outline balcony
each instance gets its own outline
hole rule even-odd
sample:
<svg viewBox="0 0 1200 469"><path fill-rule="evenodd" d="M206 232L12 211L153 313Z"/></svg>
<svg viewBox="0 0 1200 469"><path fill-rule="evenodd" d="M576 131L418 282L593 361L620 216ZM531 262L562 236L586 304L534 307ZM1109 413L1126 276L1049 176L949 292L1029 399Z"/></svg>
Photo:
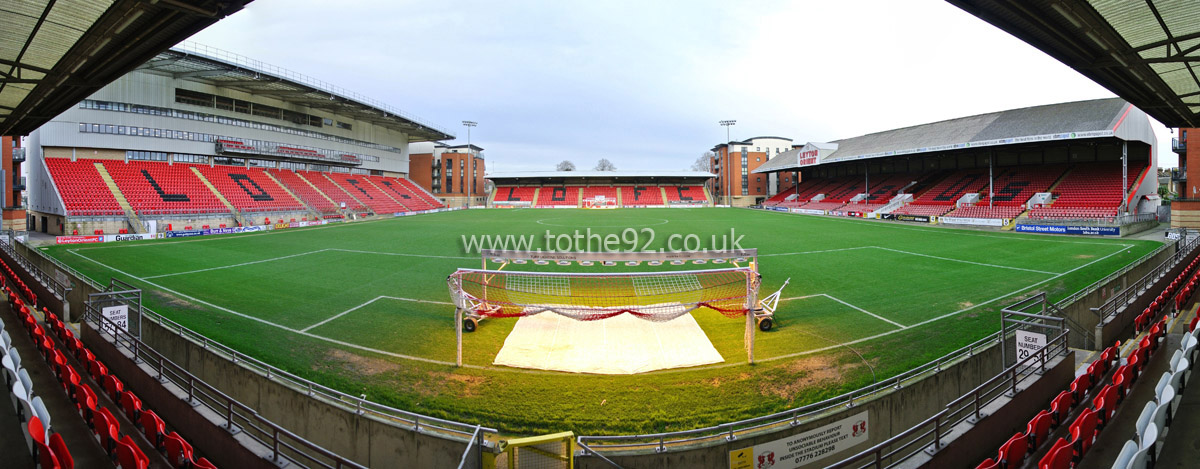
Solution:
<svg viewBox="0 0 1200 469"><path fill-rule="evenodd" d="M25 148L14 148L12 155L12 163L21 163L26 161L26 152Z"/></svg>
<svg viewBox="0 0 1200 469"><path fill-rule="evenodd" d="M1180 140L1176 138L1172 138L1171 147L1173 151L1179 154L1186 154L1186 146L1187 140Z"/></svg>

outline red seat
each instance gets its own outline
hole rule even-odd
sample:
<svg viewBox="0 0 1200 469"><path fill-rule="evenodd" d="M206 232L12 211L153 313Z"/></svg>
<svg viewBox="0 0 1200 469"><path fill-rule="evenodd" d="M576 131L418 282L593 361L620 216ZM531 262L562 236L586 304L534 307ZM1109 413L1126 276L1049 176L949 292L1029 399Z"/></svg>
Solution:
<svg viewBox="0 0 1200 469"><path fill-rule="evenodd" d="M193 457L193 450L190 444L185 441L180 435L173 431L165 437L165 447L168 460L172 467L179 468L187 467L192 465Z"/></svg>
<svg viewBox="0 0 1200 469"><path fill-rule="evenodd" d="M149 464L149 460L142 451L138 448L129 435L125 435L117 444L117 459L121 469L148 469Z"/></svg>
<svg viewBox="0 0 1200 469"><path fill-rule="evenodd" d="M1026 432L1028 439L1028 446L1031 453L1046 440L1053 420L1052 415L1047 410L1043 410L1027 423Z"/></svg>
<svg viewBox="0 0 1200 469"><path fill-rule="evenodd" d="M1000 447L998 458L1000 458L999 467L1003 469L1011 469L1020 467L1023 460L1028 450L1028 440L1025 434L1018 432L1012 436L1009 440Z"/></svg>
<svg viewBox="0 0 1200 469"><path fill-rule="evenodd" d="M114 453L118 439L119 423L107 408L100 407L94 413L93 430L97 436L101 446L111 457Z"/></svg>
<svg viewBox="0 0 1200 469"><path fill-rule="evenodd" d="M999 467L999 462L998 462L992 458L988 458L977 466L976 469L995 469Z"/></svg>
<svg viewBox="0 0 1200 469"><path fill-rule="evenodd" d="M164 442L165 434L165 423L158 417L156 413L151 410L145 410L141 414L140 423L143 429L146 439L157 449L161 451L165 450Z"/></svg>
<svg viewBox="0 0 1200 469"><path fill-rule="evenodd" d="M1074 402L1073 395L1070 391L1062 391L1051 401L1051 416L1053 421L1056 426L1064 423Z"/></svg>
<svg viewBox="0 0 1200 469"><path fill-rule="evenodd" d="M49 444L48 446L53 453L58 464L58 467L65 469L73 469L74 465L73 457L66 446L60 434L55 433L50 436Z"/></svg>
<svg viewBox="0 0 1200 469"><path fill-rule="evenodd" d="M1090 448L1094 440L1098 420L1096 412L1089 409L1084 409L1083 411L1069 427L1070 433L1072 439L1071 443L1074 448L1076 460L1083 457Z"/></svg>
<svg viewBox="0 0 1200 469"><path fill-rule="evenodd" d="M124 390L124 384L114 375L111 374L104 377L103 384L104 389L109 398L114 402L119 403L120 401L121 394Z"/></svg>
<svg viewBox="0 0 1200 469"><path fill-rule="evenodd" d="M1105 385L1093 400L1093 408L1097 415L1098 420L1097 425L1098 428L1103 428L1115 412L1117 405L1117 393L1116 388L1112 385Z"/></svg>
<svg viewBox="0 0 1200 469"><path fill-rule="evenodd" d="M1072 402L1078 403L1083 401L1084 394L1091 386L1090 374L1083 374L1076 378L1070 385L1070 390L1073 396Z"/></svg>
<svg viewBox="0 0 1200 469"><path fill-rule="evenodd" d="M202 457L196 461L193 467L197 469L216 469L216 466L210 462L210 461L203 457Z"/></svg>
<svg viewBox="0 0 1200 469"><path fill-rule="evenodd" d="M130 391L127 390L120 393L120 405L125 412L127 418L131 421L136 422L140 422L140 415L142 411L142 404L139 398Z"/></svg>
<svg viewBox="0 0 1200 469"><path fill-rule="evenodd" d="M77 388L76 395L76 402L79 407L81 416L87 421L88 425L94 429L93 421L95 412L97 405L97 397L88 384L82 384Z"/></svg>
<svg viewBox="0 0 1200 469"><path fill-rule="evenodd" d="M1071 469L1073 454L1071 444L1060 437L1038 463L1038 469Z"/></svg>

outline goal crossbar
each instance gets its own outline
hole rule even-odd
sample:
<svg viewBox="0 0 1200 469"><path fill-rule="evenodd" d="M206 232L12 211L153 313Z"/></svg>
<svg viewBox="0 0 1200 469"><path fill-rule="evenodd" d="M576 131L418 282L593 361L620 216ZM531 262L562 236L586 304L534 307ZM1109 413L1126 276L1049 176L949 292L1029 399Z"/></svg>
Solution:
<svg viewBox="0 0 1200 469"><path fill-rule="evenodd" d="M755 313L760 277L753 266L718 269L652 272L574 273L505 271L478 269L460 269L446 279L455 308L456 336L458 344L457 363L461 366L462 347L461 342L464 315L473 323L484 318L519 317L551 313L583 321L602 320L627 313L644 320L661 322L671 320L700 309L709 309L731 318L746 317L745 343L749 361L753 363L753 343L755 327Z"/></svg>

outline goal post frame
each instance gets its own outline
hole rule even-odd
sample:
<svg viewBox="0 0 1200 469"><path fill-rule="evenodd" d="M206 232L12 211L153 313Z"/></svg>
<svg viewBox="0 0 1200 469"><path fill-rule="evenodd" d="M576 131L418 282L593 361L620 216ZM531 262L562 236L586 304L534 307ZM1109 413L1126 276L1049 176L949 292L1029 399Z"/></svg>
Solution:
<svg viewBox="0 0 1200 469"><path fill-rule="evenodd" d="M500 275L502 270L512 263L546 265L553 263L560 265L578 264L583 265L614 265L618 264L637 265L646 262L653 266L666 264L679 265L690 263L695 264L732 264L734 269L747 271L749 278L746 283L744 344L749 364L754 364L754 346L759 317L758 291L761 284L761 276L758 271L757 249L748 249L716 251L676 252L558 252L494 250L486 249L481 251L483 269L460 269L447 278L453 292L456 287L461 292L461 284L454 286L460 272L471 271L484 274ZM469 309L479 305L468 305L462 296L452 293L455 306L456 366L463 367L463 353L462 340L464 321L471 319L473 324L484 317ZM625 272L611 275L636 276L666 275L711 272L730 269L711 269L691 271ZM562 273L512 272L516 274L525 273L535 275L583 277L590 276L602 277L610 274L598 273ZM500 265L494 269L487 269L489 260Z"/></svg>

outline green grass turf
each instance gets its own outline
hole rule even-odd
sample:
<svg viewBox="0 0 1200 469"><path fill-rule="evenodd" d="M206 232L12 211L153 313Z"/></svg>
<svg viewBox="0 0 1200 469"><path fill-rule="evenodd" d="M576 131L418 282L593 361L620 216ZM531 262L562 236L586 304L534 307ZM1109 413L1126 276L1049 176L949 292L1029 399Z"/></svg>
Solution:
<svg viewBox="0 0 1200 469"><path fill-rule="evenodd" d="M493 426L513 435L569 430L584 434L652 432L692 428L752 417L823 399L871 383L872 370L881 380L973 342L999 328L999 309L1020 295L1043 290L1053 299L1062 298L1155 249L1159 242L1028 235L730 209L626 209L601 211L524 209L456 212L263 233L89 246L55 246L47 252L101 281L114 276L146 288L145 303L151 308L211 338L301 376L393 406L430 415ZM464 250L462 235L535 235L535 248L543 248L546 229L554 235L589 229L602 236L612 234L628 249L636 231L638 248L666 248L671 234L695 234L710 248L712 237L736 232L745 248L759 248L764 297L791 278L777 313L779 328L758 335L755 366L747 365L741 339L745 323L705 309L692 314L725 360L725 364L628 376L600 376L523 370L490 366L516 319L491 319L464 340L466 368L405 359L396 354L452 363L454 356L453 317L445 278L457 268L480 268L479 254ZM681 269L677 267L524 266L509 270L610 272ZM388 353L381 354L322 340L332 339ZM239 317L221 308L260 318L277 326ZM433 302L401 301L378 296L392 296Z"/></svg>

